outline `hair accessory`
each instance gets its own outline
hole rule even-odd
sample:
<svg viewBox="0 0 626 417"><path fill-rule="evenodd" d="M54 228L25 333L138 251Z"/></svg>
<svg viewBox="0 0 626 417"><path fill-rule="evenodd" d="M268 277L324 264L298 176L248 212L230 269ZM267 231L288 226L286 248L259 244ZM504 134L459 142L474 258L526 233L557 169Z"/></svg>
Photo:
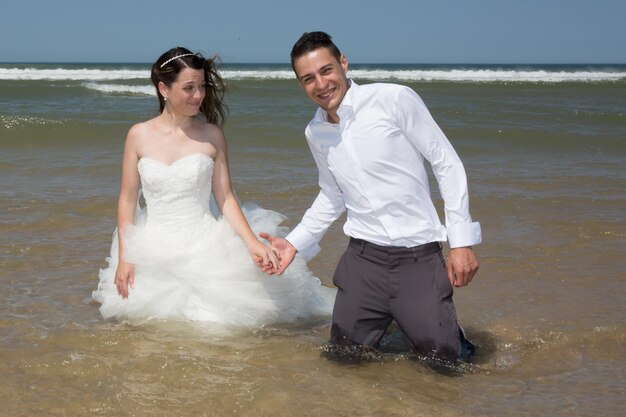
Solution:
<svg viewBox="0 0 626 417"><path fill-rule="evenodd" d="M161 65L159 68L163 68L165 65L174 60L179 58L187 56L196 55L195 53L185 53L187 54L183 54L175 56L169 59L162 64Z"/></svg>

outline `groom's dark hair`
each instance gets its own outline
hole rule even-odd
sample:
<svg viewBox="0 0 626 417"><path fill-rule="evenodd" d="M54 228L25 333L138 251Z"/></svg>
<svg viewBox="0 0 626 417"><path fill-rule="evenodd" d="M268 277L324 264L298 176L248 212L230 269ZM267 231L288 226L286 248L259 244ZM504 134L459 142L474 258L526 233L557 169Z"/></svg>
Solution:
<svg viewBox="0 0 626 417"><path fill-rule="evenodd" d="M331 36L324 32L320 31L313 32L305 32L294 45L291 52L291 62L292 68L295 72L294 64L295 60L308 53L316 50L320 48L327 48L336 59L339 62L341 58L341 53L337 47L332 41Z"/></svg>

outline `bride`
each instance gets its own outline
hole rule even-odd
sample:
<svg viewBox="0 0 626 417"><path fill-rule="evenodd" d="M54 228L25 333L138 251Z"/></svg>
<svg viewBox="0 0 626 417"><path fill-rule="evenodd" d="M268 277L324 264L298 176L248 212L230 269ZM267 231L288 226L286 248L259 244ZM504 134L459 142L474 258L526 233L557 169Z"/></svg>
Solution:
<svg viewBox="0 0 626 417"><path fill-rule="evenodd" d="M134 125L128 132L123 155L121 188L118 204L118 227L114 236L107 268L100 270L98 289L91 294L99 304L103 317L135 321L154 318L176 318L239 326L257 326L277 322L289 322L312 316L331 314L335 290L322 286L301 261L291 265L287 272L279 277L271 275L279 268L279 260L270 248L257 239L254 230L278 231L283 215L259 207L241 208L232 190L228 165L226 140L221 128L225 122L224 85L213 60L183 48L173 48L162 55L151 68L151 79L156 88L161 113L153 119ZM222 216L218 216L210 209L212 195ZM140 210L138 203L140 190L147 206Z"/></svg>

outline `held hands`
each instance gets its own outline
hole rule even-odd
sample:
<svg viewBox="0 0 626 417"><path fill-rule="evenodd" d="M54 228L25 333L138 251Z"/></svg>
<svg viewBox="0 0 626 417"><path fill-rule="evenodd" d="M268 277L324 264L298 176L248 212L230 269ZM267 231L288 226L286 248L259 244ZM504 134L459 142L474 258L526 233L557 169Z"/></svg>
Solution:
<svg viewBox="0 0 626 417"><path fill-rule="evenodd" d="M263 271L271 275L275 273L281 275L287 268L293 260L297 251L297 250L290 242L283 238L276 237L264 232L259 234L260 237L269 241L272 247L272 251L277 253L280 262L277 269L272 271L263 266Z"/></svg>
<svg viewBox="0 0 626 417"><path fill-rule="evenodd" d="M278 253L272 248L255 239L255 240L248 244L248 249L256 264L265 272L272 275L278 271L280 267L280 259Z"/></svg>
<svg viewBox="0 0 626 417"><path fill-rule="evenodd" d="M447 271L450 282L454 287L460 287L467 286L472 280L479 268L479 263L475 254L471 247L460 247L451 249L449 255L447 262Z"/></svg>
<svg viewBox="0 0 626 417"><path fill-rule="evenodd" d="M134 266L127 262L120 260L116 270L114 282L117 288L118 294L124 299L128 298L129 292L129 286L134 289Z"/></svg>

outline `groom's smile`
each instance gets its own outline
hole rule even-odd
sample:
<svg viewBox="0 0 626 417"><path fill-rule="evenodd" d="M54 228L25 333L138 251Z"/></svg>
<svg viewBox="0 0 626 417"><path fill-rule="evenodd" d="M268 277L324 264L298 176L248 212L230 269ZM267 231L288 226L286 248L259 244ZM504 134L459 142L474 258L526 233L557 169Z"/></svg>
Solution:
<svg viewBox="0 0 626 417"><path fill-rule="evenodd" d="M319 48L298 58L294 62L294 67L299 83L311 100L317 104L328 113L329 121L336 123L338 122L337 110L349 87L347 78L348 62L346 58L342 55L340 61L326 48Z"/></svg>

